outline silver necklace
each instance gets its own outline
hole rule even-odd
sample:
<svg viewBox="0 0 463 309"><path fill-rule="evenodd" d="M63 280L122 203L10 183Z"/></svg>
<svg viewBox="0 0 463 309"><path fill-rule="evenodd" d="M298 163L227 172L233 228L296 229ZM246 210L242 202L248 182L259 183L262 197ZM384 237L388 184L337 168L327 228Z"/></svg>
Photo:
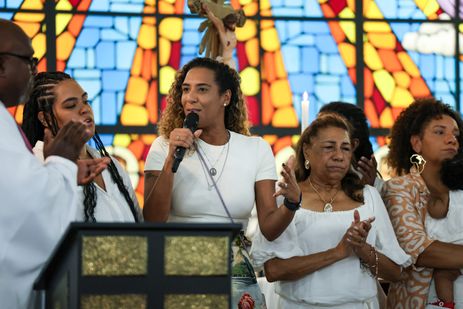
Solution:
<svg viewBox="0 0 463 309"><path fill-rule="evenodd" d="M225 149L226 147L226 152L221 171L215 182L217 183L220 179L224 171L226 162L228 157L229 149L230 145L229 140L230 142L230 133L228 130L228 138L226 143L223 147L217 159L215 160L214 165L212 165L206 153L199 143L196 144L200 147L197 150L202 152L207 161L211 167L207 166L206 162L201 161L201 166L205 175L208 186L209 191L210 190L214 187L214 183L210 184L208 175L205 173L208 173L211 177L215 177L217 174L217 170L215 166L220 160Z"/></svg>
<svg viewBox="0 0 463 309"><path fill-rule="evenodd" d="M336 196L339 191L339 187L333 196L331 197L330 201L325 200L321 195L320 193L312 183L309 176L308 180L310 185L318 196L320 200L324 203L325 203L324 206L323 211L326 212L332 212L333 210L333 203Z"/></svg>
<svg viewBox="0 0 463 309"><path fill-rule="evenodd" d="M208 170L209 174L212 176L216 176L217 174L217 170L215 167L221 158L224 152L224 151L226 147L228 152L228 148L230 137L230 133L227 129L227 132L228 134L226 143L224 144L221 151L219 155L215 161L214 164L212 164L208 157L206 152L202 148L200 144L198 142L198 145L202 152L205 156L208 163L209 163L210 167Z"/></svg>

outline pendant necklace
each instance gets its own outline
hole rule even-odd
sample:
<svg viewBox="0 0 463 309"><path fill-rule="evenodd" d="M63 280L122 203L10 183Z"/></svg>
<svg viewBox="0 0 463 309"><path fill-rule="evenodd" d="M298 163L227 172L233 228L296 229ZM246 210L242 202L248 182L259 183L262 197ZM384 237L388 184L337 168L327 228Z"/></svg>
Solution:
<svg viewBox="0 0 463 309"><path fill-rule="evenodd" d="M224 152L225 148L227 148L227 156L228 154L228 150L229 144L230 134L227 130L228 136L227 141L223 146L221 151L219 155L215 161L214 164L212 164L208 157L206 153L199 143L198 144L199 147L204 155L210 166L210 167L208 170L208 171L211 176L216 176L217 174L217 170L215 167L220 160Z"/></svg>
<svg viewBox="0 0 463 309"><path fill-rule="evenodd" d="M310 185L315 192L318 196L320 200L324 203L325 203L324 206L323 211L326 212L332 212L333 210L333 203L336 196L339 191L339 189L337 190L330 200L331 201L324 200L320 193L312 183L309 176L308 180Z"/></svg>
<svg viewBox="0 0 463 309"><path fill-rule="evenodd" d="M212 165L206 153L199 143L196 144L199 146L198 152L200 149L201 151L204 155L204 156L211 167L207 167L206 162L201 161L201 165L203 168L206 177L206 181L208 185L208 190L210 190L214 187L214 183L210 184L209 182L209 178L206 174L208 174L212 177L215 177L217 174L217 170L214 166L219 162L224 152L224 151L226 147L225 160L224 158L222 169L219 175L216 179L216 183L219 181L224 171L226 162L228 157L229 149L230 145L229 140L230 142L230 132L228 132L228 138L227 142L223 147L216 161L215 161L214 165Z"/></svg>

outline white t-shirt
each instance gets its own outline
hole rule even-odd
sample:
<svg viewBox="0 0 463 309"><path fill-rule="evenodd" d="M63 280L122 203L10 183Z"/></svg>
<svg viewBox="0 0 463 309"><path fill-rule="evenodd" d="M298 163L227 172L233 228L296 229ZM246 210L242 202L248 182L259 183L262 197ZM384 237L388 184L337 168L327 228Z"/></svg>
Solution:
<svg viewBox="0 0 463 309"><path fill-rule="evenodd" d="M242 223L245 228L255 201L255 182L262 180L277 180L273 154L268 143L260 137L251 137L235 133L230 131L230 139L227 144L219 146L210 145L198 138L198 147L210 168L212 166L218 171L215 177L218 188L222 195L225 203L236 223ZM172 192L172 207L168 222L188 222L203 223L218 222L229 223L230 221L210 180L207 176L206 168L202 164L196 151L186 153L174 177ZM161 136L153 142L145 163L145 171L156 170L162 170L169 148L168 140Z"/></svg>
<svg viewBox="0 0 463 309"><path fill-rule="evenodd" d="M431 238L448 243L463 245L463 190L459 190L455 191L450 191L449 196L449 207L446 218L436 219L427 214L425 220L425 228L427 233ZM454 300L456 309L463 309L463 275L460 275L454 283ZM434 280L432 280L428 296L428 302L432 303L437 300L437 293L436 295Z"/></svg>
<svg viewBox="0 0 463 309"><path fill-rule="evenodd" d="M94 210L94 216L97 222L135 222L134 217L126 200L116 184L113 180L109 171L106 169L101 173L105 184L105 191L95 183L96 188L97 204ZM138 217L140 223L144 220L135 193L131 184L129 176L119 163L116 158L111 158L113 161L134 204ZM85 221L84 210L84 197L83 187L79 185L78 190L79 197L78 206L76 217L76 221ZM33 151L37 158L43 161L43 142L38 140L35 146L34 145ZM99 158L101 157L98 151L91 147L87 146L87 150L93 158Z"/></svg>
<svg viewBox="0 0 463 309"><path fill-rule="evenodd" d="M376 299L377 287L375 279L371 276L369 270L363 270L360 266L360 261L357 256L353 255L312 273L298 280L275 282L275 292L280 295L280 308L315 308L324 307L349 309L370 307L377 308L378 304ZM296 256L303 256L317 253L336 247L353 221L354 210L327 212L317 212L302 208L297 211L293 220L285 231L277 239L272 242L267 241L259 231L254 238L251 253L256 267L260 267L267 261L275 257L286 259ZM367 242L396 263L405 267L411 264L411 259L401 248L398 243L383 202L377 190L368 185L363 189L365 203L357 208L361 221L373 216L376 218L368 235Z"/></svg>
<svg viewBox="0 0 463 309"><path fill-rule="evenodd" d="M56 156L49 156L43 165L26 147L16 123L0 101L0 130L1 134L0 143L0 307L9 309L26 308L33 298L32 285L55 246L70 222L75 220L77 192L77 165L64 158Z"/></svg>

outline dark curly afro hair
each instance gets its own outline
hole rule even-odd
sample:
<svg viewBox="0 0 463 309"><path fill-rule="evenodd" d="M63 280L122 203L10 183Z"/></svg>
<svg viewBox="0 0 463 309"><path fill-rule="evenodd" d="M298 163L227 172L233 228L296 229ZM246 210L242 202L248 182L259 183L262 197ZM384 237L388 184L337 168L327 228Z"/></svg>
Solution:
<svg viewBox="0 0 463 309"><path fill-rule="evenodd" d="M409 173L411 166L409 159L411 155L415 153L412 148L410 141L411 136L417 135L422 136L424 130L431 120L438 119L445 115L452 117L456 122L459 128L460 133L458 137L458 141L460 146L459 152L461 152L461 147L463 144L463 122L459 114L453 110L450 106L440 101L433 98L418 99L414 102L402 112L396 120L391 131L391 141L389 147L390 148L387 160L390 167L394 169L398 176Z"/></svg>

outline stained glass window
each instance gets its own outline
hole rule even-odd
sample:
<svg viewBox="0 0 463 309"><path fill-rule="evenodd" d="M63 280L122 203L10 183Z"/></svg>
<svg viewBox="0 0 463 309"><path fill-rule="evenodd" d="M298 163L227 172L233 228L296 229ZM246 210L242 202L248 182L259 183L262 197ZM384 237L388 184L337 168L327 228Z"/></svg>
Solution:
<svg viewBox="0 0 463 309"><path fill-rule="evenodd" d="M456 16L455 1L447 0L230 0L231 5L244 11L247 17L244 27L236 29L238 44L233 56L237 64L248 106L254 134L261 135L272 144L275 154L284 152L297 141L301 116L301 98L304 91L308 91L310 103L310 119L314 118L319 108L330 101L344 101L356 104L363 108L371 126L373 144L378 148L385 143L384 136L401 110L418 97L433 95L460 110L462 57L462 52L455 42L463 42L460 16ZM24 29L31 39L39 65L39 70L62 70L71 74L89 94L94 111L97 128L104 141L121 160L129 171L140 198L143 192L143 165L148 150L157 133L156 126L176 71L189 60L198 56L198 47L203 35L196 30L204 18L190 13L185 0L0 0L0 18L13 20ZM22 108L10 110L21 123Z"/></svg>

